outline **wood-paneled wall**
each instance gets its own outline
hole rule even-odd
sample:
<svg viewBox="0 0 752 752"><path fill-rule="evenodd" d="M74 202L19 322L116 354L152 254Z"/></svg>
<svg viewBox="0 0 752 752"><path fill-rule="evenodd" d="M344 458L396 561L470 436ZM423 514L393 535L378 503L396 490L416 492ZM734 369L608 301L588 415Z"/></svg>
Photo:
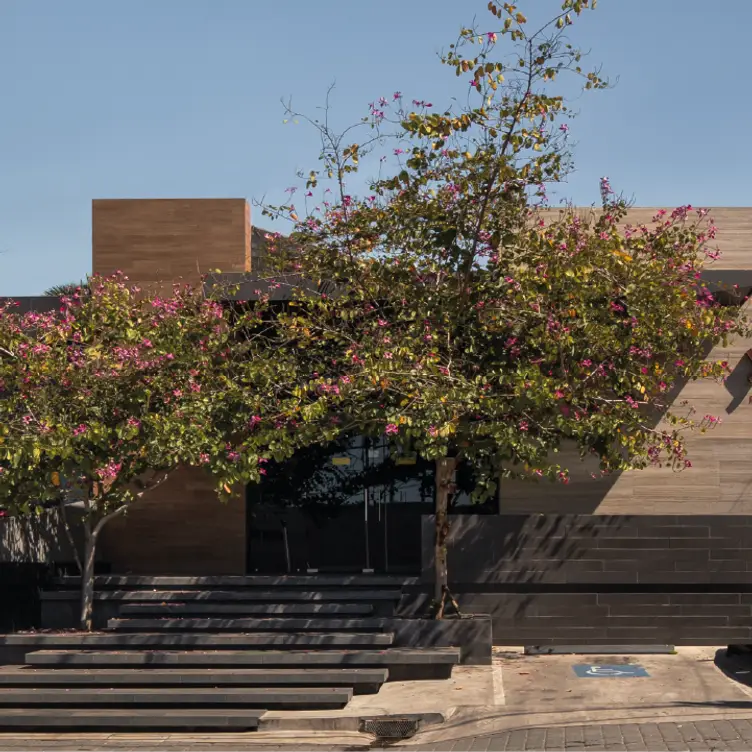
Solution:
<svg viewBox="0 0 752 752"><path fill-rule="evenodd" d="M245 574L246 565L246 509L244 495L223 503L217 499L211 478L200 469L186 468L175 473L163 484L152 491L141 501L133 505L124 517L114 519L103 529L100 545L100 558L111 566L112 571L119 574L180 575L200 574L211 575Z"/></svg>
<svg viewBox="0 0 752 752"><path fill-rule="evenodd" d="M572 479L568 485L503 481L500 488L500 508L503 513L668 514L752 514L752 406L749 402L752 391L747 379L752 373L752 361L744 355L752 346L752 340L738 339L727 347L719 346L710 353L709 359L727 359L735 372L724 385L705 379L687 384L677 398L676 404L686 399L696 410L694 418L708 414L721 417L724 422L704 434L694 433L688 435L689 456L693 467L677 472L662 467L624 473L614 477L593 479L590 473L598 473L597 463L587 459L583 464L573 449L564 448L556 461L570 469ZM721 252L719 260L709 265L709 272L720 275L724 283L752 286L752 207L709 207L709 214L718 229L715 241ZM650 224L660 207L632 207L625 221L633 224ZM752 316L752 306L746 305L747 314ZM579 213L591 212L590 208L580 208ZM550 210L551 218L559 210Z"/></svg>
<svg viewBox="0 0 752 752"><path fill-rule="evenodd" d="M648 468L594 480L590 473L598 473L597 461L589 460L581 462L575 450L564 448L556 461L571 470L571 482L567 485L502 480L500 491L500 510L504 513L667 514L752 514L752 406L749 402L752 390L747 378L752 375L752 362L745 354L752 346L752 339L737 339L727 347L717 346L707 357L728 360L734 372L724 385L708 379L690 382L680 392L675 403L677 413L686 414L686 409L678 405L685 399L696 411L692 417L698 419L707 414L722 418L721 423L703 434L696 432L686 434L691 467L678 472L665 468Z"/></svg>
<svg viewBox="0 0 752 752"><path fill-rule="evenodd" d="M121 269L133 282L146 286L162 283L185 282L198 285L202 276L216 269L226 272L249 272L251 268L251 245L250 212L246 199L97 199L92 202L92 268L94 273L107 275Z"/></svg>
<svg viewBox="0 0 752 752"><path fill-rule="evenodd" d="M722 256L709 267L714 270L752 270L752 207L706 207L709 209L708 218L712 218L718 230L715 240L711 242L721 248ZM659 209L665 208L670 212L674 207L631 207L624 222L635 225L645 224L651 226L653 217ZM552 209L545 213L552 218L558 214L558 209ZM585 214L591 212L591 208L579 208L578 212Z"/></svg>

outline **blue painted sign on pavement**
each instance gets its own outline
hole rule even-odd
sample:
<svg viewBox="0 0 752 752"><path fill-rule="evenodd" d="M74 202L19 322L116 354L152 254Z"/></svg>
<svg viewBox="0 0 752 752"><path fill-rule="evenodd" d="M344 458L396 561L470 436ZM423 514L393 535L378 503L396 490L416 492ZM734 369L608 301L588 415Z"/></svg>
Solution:
<svg viewBox="0 0 752 752"><path fill-rule="evenodd" d="M577 676L581 678L587 678L591 677L602 678L624 678L649 677L648 673L642 666L630 664L600 665L596 665L579 664L573 666L574 671Z"/></svg>

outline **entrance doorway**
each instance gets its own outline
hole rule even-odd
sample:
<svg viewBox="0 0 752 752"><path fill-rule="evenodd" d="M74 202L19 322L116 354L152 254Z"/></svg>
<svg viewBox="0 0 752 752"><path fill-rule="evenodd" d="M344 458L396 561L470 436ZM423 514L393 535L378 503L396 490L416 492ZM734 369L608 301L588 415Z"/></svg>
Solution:
<svg viewBox="0 0 752 752"><path fill-rule="evenodd" d="M248 573L369 572L416 574L421 570L421 517L434 512L434 464L414 456L392 454L385 439L353 436L325 446L306 448L284 463L267 463L267 473L262 482L248 487L247 509Z"/></svg>

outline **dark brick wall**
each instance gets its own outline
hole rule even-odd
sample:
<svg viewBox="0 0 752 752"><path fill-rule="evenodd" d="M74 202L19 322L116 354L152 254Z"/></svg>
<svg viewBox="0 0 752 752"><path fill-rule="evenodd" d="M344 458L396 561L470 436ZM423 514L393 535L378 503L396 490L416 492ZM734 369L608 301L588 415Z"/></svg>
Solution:
<svg viewBox="0 0 752 752"><path fill-rule="evenodd" d="M539 515L531 516L469 516L454 518L448 548L450 583L464 611L492 614L494 644L636 644L657 643L710 645L752 641L752 518L741 516L647 516ZM425 518L423 532L423 575L426 582L433 578L433 518Z"/></svg>

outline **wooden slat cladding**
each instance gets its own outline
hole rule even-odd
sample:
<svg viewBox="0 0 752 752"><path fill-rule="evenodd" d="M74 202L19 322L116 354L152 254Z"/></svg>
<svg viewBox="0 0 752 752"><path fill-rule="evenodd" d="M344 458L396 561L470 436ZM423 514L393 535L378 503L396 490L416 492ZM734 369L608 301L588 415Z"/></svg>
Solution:
<svg viewBox="0 0 752 752"><path fill-rule="evenodd" d="M143 500L133 505L123 517L115 519L103 529L99 556L110 565L113 572L155 575L225 575L245 573L246 559L245 499L243 495L223 504L217 499L210 476L198 468L185 468L174 473L166 482L147 494Z"/></svg>
<svg viewBox="0 0 752 752"><path fill-rule="evenodd" d="M752 346L752 339L737 338L726 346L718 345L707 357L712 360L728 360L732 373L724 384L705 379L687 383L675 400L675 413L687 415L686 409L679 404L686 399L695 410L694 419L699 420L706 415L720 417L722 422L704 433L690 432L686 434L688 454L692 467L677 472L669 468L653 467L600 478L596 460L581 462L574 448L566 445L553 460L570 470L572 480L566 485L544 482L538 483L504 480L500 484L500 510L507 514L532 513L665 514L752 514L752 405L749 401L752 389L748 380L752 375L752 360L745 354ZM746 305L748 315L752 315L752 305Z"/></svg>
<svg viewBox="0 0 752 752"><path fill-rule="evenodd" d="M752 270L752 207L707 207L709 211L708 217L712 217L718 230L714 243L720 248L721 257L709 266L714 270ZM643 224L650 226L657 211L662 208L672 211L674 207L632 207L629 211L626 222L634 225ZM543 213L553 218L559 213L559 209L552 209ZM578 212L585 214L590 212L591 208L578 208Z"/></svg>
<svg viewBox="0 0 752 752"><path fill-rule="evenodd" d="M95 199L92 203L92 268L94 273L107 275L121 269L134 283L145 285L170 285L174 282L199 283L203 275L217 269L227 272L249 272L251 263L250 212L246 199Z"/></svg>

